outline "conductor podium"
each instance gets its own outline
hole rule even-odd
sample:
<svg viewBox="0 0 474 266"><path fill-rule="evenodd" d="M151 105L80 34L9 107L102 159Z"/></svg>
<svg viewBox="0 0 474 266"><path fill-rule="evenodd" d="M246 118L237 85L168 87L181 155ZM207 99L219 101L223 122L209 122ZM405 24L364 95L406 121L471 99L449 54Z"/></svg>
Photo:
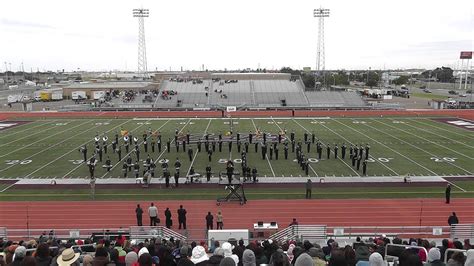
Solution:
<svg viewBox="0 0 474 266"><path fill-rule="evenodd" d="M224 186L227 193L226 197L221 197L217 198L217 203L218 207L222 202L230 202L234 201L240 203L240 205L244 205L247 201L244 190L243 184L240 179L240 177L238 177L239 173L234 172L234 174L229 183L229 182L227 174L228 173L222 172L220 176L219 183L220 186Z"/></svg>

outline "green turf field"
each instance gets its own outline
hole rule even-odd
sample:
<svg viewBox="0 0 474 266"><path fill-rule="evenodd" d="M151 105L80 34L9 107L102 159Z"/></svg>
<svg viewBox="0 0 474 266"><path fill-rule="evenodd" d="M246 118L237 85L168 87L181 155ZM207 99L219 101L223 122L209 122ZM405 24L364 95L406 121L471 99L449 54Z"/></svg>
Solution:
<svg viewBox="0 0 474 266"><path fill-rule="evenodd" d="M264 132L276 135L285 128L288 136L292 130L296 135L296 140L302 139L305 131L316 134L317 139L333 147L336 142L340 147L342 143L369 144L371 157L368 163L368 176L384 176L412 174L417 175L471 175L474 171L474 132L425 118L397 118L277 119L232 119L234 136L236 132L240 132L243 139L250 132L255 133L257 128ZM212 139L231 130L230 119L79 119L35 120L27 124L0 131L0 178L83 178L89 175L87 166L82 161L82 155L78 148L87 143L90 157L94 148L93 139L96 134L108 136L109 152L104 157L110 156L113 167L109 174L98 164L95 175L100 178L122 177L122 162L118 162L118 155L112 153L110 145L115 133L123 129L127 130L142 141L142 134L148 129L161 131L163 146L162 153L147 151L153 160L169 159L172 175L174 162L178 157L182 163L181 174L186 173L191 165L186 152L180 146L180 152L176 152L174 142L169 153L165 151L168 138L173 142L176 129L183 134L189 132L192 139L202 138L207 131ZM262 159L259 146L259 153L254 153L254 145L249 146L248 160L250 167L256 167L260 176L305 176L304 172L293 160L296 154L290 152L288 160L284 160L283 145L279 144L279 160ZM309 176L362 176L362 170L358 171L353 168L347 155L346 160L336 159L332 153L330 160L326 159L326 149L323 145L323 160L312 160ZM210 164L214 172L224 171L225 166L219 159L237 159L241 157L234 142L232 152L228 151L228 146L225 142L221 153L216 149L209 164L206 152L197 153L197 143L190 143L195 155L192 162L197 172L203 173L206 166ZM306 145L303 143L303 150L307 158L317 158L315 146L311 146L310 154L306 152ZM142 161L147 157L143 145L140 145ZM161 176L161 164L157 163L156 175ZM127 157L125 149L122 149L122 159ZM237 163L236 169L241 170Z"/></svg>

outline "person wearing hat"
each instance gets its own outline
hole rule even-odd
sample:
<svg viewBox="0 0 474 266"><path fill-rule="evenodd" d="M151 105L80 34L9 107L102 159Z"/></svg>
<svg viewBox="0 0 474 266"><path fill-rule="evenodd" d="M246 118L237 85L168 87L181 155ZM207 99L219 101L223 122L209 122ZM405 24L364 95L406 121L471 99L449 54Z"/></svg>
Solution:
<svg viewBox="0 0 474 266"><path fill-rule="evenodd" d="M308 255L310 255L313 261L314 265L315 266L325 266L326 264L325 260L325 256L321 249L322 248L312 247L308 250Z"/></svg>
<svg viewBox="0 0 474 266"><path fill-rule="evenodd" d="M9 265L14 266L19 266L25 257L27 252L25 247L23 246L17 246L14 250L12 261Z"/></svg>
<svg viewBox="0 0 474 266"><path fill-rule="evenodd" d="M306 253L301 253L297 258L295 264L295 266L314 266L314 263L312 258L311 257L311 256Z"/></svg>
<svg viewBox="0 0 474 266"><path fill-rule="evenodd" d="M224 257L224 259L222 259L219 265L220 266L235 266L238 264L234 262L236 261L229 257Z"/></svg>
<svg viewBox="0 0 474 266"><path fill-rule="evenodd" d="M356 262L358 263L362 261L362 262L366 261L365 262L369 261L370 251L369 253L369 249L366 245L362 245L358 247L357 246L356 253Z"/></svg>
<svg viewBox="0 0 474 266"><path fill-rule="evenodd" d="M445 266L445 263L441 261L441 254L439 249L435 247L433 248L431 248L428 253L428 262L424 265L427 266Z"/></svg>
<svg viewBox="0 0 474 266"><path fill-rule="evenodd" d="M207 265L212 266L219 266L220 263L224 257L224 250L220 247L216 247L214 251L212 256L211 256L207 262Z"/></svg>
<svg viewBox="0 0 474 266"><path fill-rule="evenodd" d="M243 266L256 266L256 259L255 255L253 251L249 249L245 249L247 250L244 250L242 258L242 262Z"/></svg>
<svg viewBox="0 0 474 266"><path fill-rule="evenodd" d="M207 262L209 259L203 246L197 245L199 246L194 247L192 251L192 256L190 260L196 265L203 266L207 265Z"/></svg>
<svg viewBox="0 0 474 266"><path fill-rule="evenodd" d="M233 254L232 251L234 248L234 246L228 242L224 242L222 245L222 249L224 250L224 257L227 258L232 258L237 266L238 262L239 264L239 259L237 255Z"/></svg>
<svg viewBox="0 0 474 266"><path fill-rule="evenodd" d="M465 266L469 266L474 265L474 249L470 249L469 251L468 249L466 255L467 253L465 264Z"/></svg>
<svg viewBox="0 0 474 266"><path fill-rule="evenodd" d="M370 266L385 266L386 264L383 259L381 254L377 252L375 252L371 254L369 258L369 262Z"/></svg>
<svg viewBox="0 0 474 266"><path fill-rule="evenodd" d="M59 255L56 261L57 261L58 266L64 266L75 265L75 263L78 259L80 255L79 253L75 253L73 249L72 248L68 248L63 251L60 256Z"/></svg>

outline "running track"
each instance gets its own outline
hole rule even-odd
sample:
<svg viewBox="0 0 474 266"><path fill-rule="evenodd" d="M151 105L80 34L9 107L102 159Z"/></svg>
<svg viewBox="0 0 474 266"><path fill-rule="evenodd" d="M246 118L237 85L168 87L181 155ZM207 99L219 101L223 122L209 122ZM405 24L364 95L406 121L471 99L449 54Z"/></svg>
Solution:
<svg viewBox="0 0 474 266"><path fill-rule="evenodd" d="M220 206L216 206L216 202L211 200L187 201L166 201L154 202L158 206L160 220L164 222L164 211L166 207L172 209L174 228L177 224L176 210L182 203L188 212L187 219L188 229L195 229L199 231L190 232L191 237L202 237L205 227L205 216L209 210L214 214L220 209L223 213L225 229L233 229L252 228L257 221L277 221L281 229L291 222L292 218L296 218L300 224L324 224L330 226L419 226L421 213L421 226L446 226L448 217L454 210L458 215L460 223L474 223L474 199L467 199L455 198L450 205L445 204L443 199L364 199L338 200L260 200L250 201L242 207L237 203L224 203ZM0 226L4 226L10 229L26 229L26 223L27 207L28 205L29 223L29 229L60 229L112 228L127 227L135 224L134 208L137 202L127 201L118 201L108 202L104 201L88 202L0 202ZM145 211L150 202L140 202ZM144 224L148 224L148 216L144 214Z"/></svg>

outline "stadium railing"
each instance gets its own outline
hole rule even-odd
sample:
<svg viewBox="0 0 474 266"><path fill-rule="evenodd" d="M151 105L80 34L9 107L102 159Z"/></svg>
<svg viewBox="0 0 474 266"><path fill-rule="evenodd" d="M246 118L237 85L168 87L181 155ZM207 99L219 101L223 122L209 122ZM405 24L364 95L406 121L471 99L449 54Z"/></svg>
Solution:
<svg viewBox="0 0 474 266"><path fill-rule="evenodd" d="M473 239L474 237L474 224L456 224L451 226L451 238L466 239Z"/></svg>
<svg viewBox="0 0 474 266"><path fill-rule="evenodd" d="M398 237L404 239L413 237L415 238L442 239L446 238L451 239L472 239L474 234L474 225L470 224L461 224L454 227L446 226L340 226L312 225L295 225L280 229L279 231L267 237L276 241L295 240L300 240L321 241L329 238L340 239L354 239L358 237L378 237L383 234L389 237ZM133 239L159 238L171 238L185 240L189 241L206 240L206 230L202 229L189 229L182 231L175 230L160 226L153 227L145 226L140 227L136 226L122 228L103 228L95 229L91 228L83 229L66 228L60 229L55 228L41 229L9 229L4 227L0 227L0 238L19 239L37 238L44 232L54 231L56 237L62 239L84 239L89 238L93 235L98 238L112 238L119 234L128 235ZM252 239L262 239L256 233ZM252 227L249 232L254 232Z"/></svg>

